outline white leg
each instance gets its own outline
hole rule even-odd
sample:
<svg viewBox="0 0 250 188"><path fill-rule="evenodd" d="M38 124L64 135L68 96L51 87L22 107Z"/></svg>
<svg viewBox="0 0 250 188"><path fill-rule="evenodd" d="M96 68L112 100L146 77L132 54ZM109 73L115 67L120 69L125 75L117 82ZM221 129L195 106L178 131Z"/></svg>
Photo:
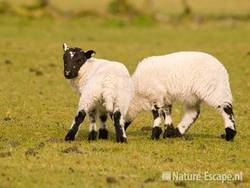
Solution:
<svg viewBox="0 0 250 188"><path fill-rule="evenodd" d="M172 109L172 105L165 105L163 108L164 125L164 129L165 129L163 134L163 138L172 137L178 136L176 134L176 132L177 130L174 128L171 115Z"/></svg>
<svg viewBox="0 0 250 188"><path fill-rule="evenodd" d="M177 126L178 129L181 135L183 135L196 120L198 118L200 111L200 106L201 105L197 104L193 106L185 105L184 111L184 115L181 121Z"/></svg>
<svg viewBox="0 0 250 188"><path fill-rule="evenodd" d="M120 124L122 128L123 133L123 137L126 138L127 138L124 126L125 121L122 115L121 114L120 120Z"/></svg>
<svg viewBox="0 0 250 188"><path fill-rule="evenodd" d="M159 139L162 132L161 125L161 119L160 115L161 113L161 109L157 106L155 105L153 109L152 110L153 117L154 121L153 125L152 134L151 138L154 140L158 140Z"/></svg>
<svg viewBox="0 0 250 188"><path fill-rule="evenodd" d="M89 119L90 123L89 128L89 132L94 131L92 130L96 131L97 130L96 123L96 111L93 111L89 112Z"/></svg>
<svg viewBox="0 0 250 188"><path fill-rule="evenodd" d="M228 103L229 104L225 104L221 107L221 111L220 109L224 122L225 129L228 128L233 129L231 130L235 130L235 122L234 115L232 107L232 105Z"/></svg>
<svg viewBox="0 0 250 188"><path fill-rule="evenodd" d="M96 110L92 110L94 111L89 112L89 121L90 119L89 131L88 140L96 140L97 136L97 132L96 121Z"/></svg>
<svg viewBox="0 0 250 188"><path fill-rule="evenodd" d="M164 106L162 111L163 111L164 123L165 129L168 125L169 126L173 125L171 114L172 110L172 105L166 105Z"/></svg>
<svg viewBox="0 0 250 188"><path fill-rule="evenodd" d="M219 109L221 113L224 120L225 132L227 133L224 135L221 136L228 141L232 141L234 138L237 132L236 133L235 121L234 117L233 108L231 103L226 103L220 106L219 105Z"/></svg>

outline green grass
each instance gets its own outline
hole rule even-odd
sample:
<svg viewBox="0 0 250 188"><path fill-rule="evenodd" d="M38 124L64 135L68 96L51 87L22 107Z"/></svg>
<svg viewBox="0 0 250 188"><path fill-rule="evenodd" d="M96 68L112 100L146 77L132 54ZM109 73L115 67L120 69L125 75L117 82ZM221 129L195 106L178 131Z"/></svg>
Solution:
<svg viewBox="0 0 250 188"><path fill-rule="evenodd" d="M250 104L249 100L250 80L250 22L242 22L225 21L217 22L207 22L201 25L188 21L166 26L159 24L141 27L131 24L118 24L114 21L106 21L92 18L68 20L33 19L2 16L0 20L0 112L0 187L55 187L174 187L178 185L189 187L233 187L237 185L241 187L250 187L250 152L249 148L250 142L249 118ZM114 130L110 120L107 124L112 136L106 141L99 140L89 143L87 139L88 121L84 122L76 141L71 143L65 143L63 139L73 119L78 101L78 97L73 91L63 76L62 47L63 42L86 49L95 49L97 53L96 57L117 60L123 62L132 74L138 61L144 57L184 50L197 50L209 52L220 59L228 70L231 82L238 133L234 142L226 142L218 137L224 130L222 118L213 110L203 105L201 116L186 134L193 139L186 140L181 138L154 141L150 140L150 131L142 131L141 129L152 124L151 114L143 113L136 119L127 132L128 138L128 144L116 144L114 138ZM172 171L187 172L236 173L242 171L244 175L244 182L204 182L161 182L162 171ZM182 112L180 104L176 104L173 110L173 117L175 126L180 119ZM73 152L67 153L66 149L74 145ZM109 176L116 178L110 182L106 182Z"/></svg>
<svg viewBox="0 0 250 188"><path fill-rule="evenodd" d="M222 14L220 13L229 14L233 13L236 14L240 14L249 13L250 9L250 4L249 0L237 0L237 2L234 0L227 0L223 2L219 2L219 4L217 0L188 0L187 2L195 13L202 14ZM100 12L105 12L107 5L113 0L98 0L84 1L80 0L68 1L54 0L50 0L52 6L57 7L62 10L73 11L81 9L88 10L94 10ZM155 0L154 6L153 8L158 12L162 14L176 14L181 12L183 8L182 0ZM16 5L31 5L37 2L37 0L7 0L10 3ZM138 9L144 9L144 5L145 0L137 0L135 1L131 0L127 0ZM4 0L0 0L0 3L6 1Z"/></svg>
<svg viewBox="0 0 250 188"><path fill-rule="evenodd" d="M95 0L87 1L77 0L71 1L53 0L49 0L50 4L49 10L34 10L34 6L36 7L38 0L0 0L0 11L6 11L16 15L23 16L40 17L44 15L49 15L53 17L66 17L74 16L76 17L88 14L99 16L102 17L107 17L111 16L108 10L109 5L113 0ZM249 0L227 0L223 2L219 2L216 0L187 0L188 5L191 11L194 18L199 20L208 19L234 19L249 20L250 15L250 4ZM166 22L172 19L178 18L183 16L183 8L184 10L183 0L152 0L155 2L148 8L144 2L148 0L127 0L133 7L141 13L145 13L152 10L156 13L155 18L163 22ZM29 12L24 8L28 6L29 8L33 7L33 11ZM5 3L2 7L1 5L4 2L11 6L7 8Z"/></svg>

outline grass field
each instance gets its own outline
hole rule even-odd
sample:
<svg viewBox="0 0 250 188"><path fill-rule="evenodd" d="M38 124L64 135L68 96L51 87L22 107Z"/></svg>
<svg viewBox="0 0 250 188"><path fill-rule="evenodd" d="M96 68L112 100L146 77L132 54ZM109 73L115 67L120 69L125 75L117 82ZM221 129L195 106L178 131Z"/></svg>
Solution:
<svg viewBox="0 0 250 188"><path fill-rule="evenodd" d="M249 0L238 0L236 3L235 0L226 0L226 2L219 2L219 4L217 0L186 0L194 12L200 14L204 15L217 14L245 14L250 12ZM54 0L50 0L52 6L54 6L62 10L70 11L83 10L93 10L104 13L106 10L107 5L113 0L98 0L84 1L80 0L68 1ZM154 4L154 9L158 12L162 14L176 14L181 12L183 8L182 4L182 0L157 0ZM7 1L14 5L30 5L34 4L38 0L7 0ZM139 9L144 9L144 0L128 0L130 3ZM6 0L0 0L0 3L6 1Z"/></svg>
<svg viewBox="0 0 250 188"><path fill-rule="evenodd" d="M202 24L186 21L170 25L158 24L139 26L135 24L119 24L115 21L94 18L54 20L47 18L32 19L17 17L0 16L0 23L0 161L0 187L75 187L173 187L177 186L186 187L250 187L250 132L249 128L250 94L250 22L244 22L228 20L217 22L210 21ZM86 49L93 49L97 52L96 57L117 60L123 62L132 74L138 61L143 57L185 50L195 50L204 51L212 54L222 61L230 75L231 86L234 98L234 105L238 134L233 142L226 142L219 137L224 131L222 117L212 109L204 105L200 117L187 134L188 138L162 139L153 142L150 138L151 131L147 129L152 123L151 113L141 113L128 130L128 144L116 144L114 137L114 129L109 119L108 126L111 132L109 140L104 141L100 140L89 143L87 139L89 121L85 121L75 142L67 143L62 141L74 116L78 101L78 97L73 91L63 76L62 47L63 42ZM162 182L161 177L163 171L171 171L201 173L207 171L211 173L237 173L242 171L244 175L243 182L234 181L222 183L218 181L200 181ZM180 104L176 104L173 110L173 117L175 126L180 119L182 112Z"/></svg>

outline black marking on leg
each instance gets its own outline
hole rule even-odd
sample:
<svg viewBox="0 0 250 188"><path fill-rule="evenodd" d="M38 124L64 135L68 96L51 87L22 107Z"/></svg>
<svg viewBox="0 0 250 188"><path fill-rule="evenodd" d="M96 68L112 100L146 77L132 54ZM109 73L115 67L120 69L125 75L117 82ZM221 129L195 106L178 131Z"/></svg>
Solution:
<svg viewBox="0 0 250 188"><path fill-rule="evenodd" d="M155 120L160 117L159 109L155 104L154 108L156 108L152 110L153 118Z"/></svg>
<svg viewBox="0 0 250 188"><path fill-rule="evenodd" d="M158 140L159 139L162 132L162 131L161 127L155 126L154 128L153 126L151 138L154 140ZM152 110L153 118L155 120L160 117L159 109L160 108L155 105L154 108L156 108Z"/></svg>
<svg viewBox="0 0 250 188"><path fill-rule="evenodd" d="M154 140L159 140L160 136L162 132L162 131L161 127L156 127L158 126L154 127L153 126L152 132L152 136L150 137Z"/></svg>
<svg viewBox="0 0 250 188"><path fill-rule="evenodd" d="M113 113L111 111L109 114L111 119L113 120Z"/></svg>
<svg viewBox="0 0 250 188"><path fill-rule="evenodd" d="M91 123L95 123L96 121L96 111L94 110L90 112L89 111L89 115Z"/></svg>
<svg viewBox="0 0 250 188"><path fill-rule="evenodd" d="M80 110L82 111L79 111L77 116L75 118L75 122L71 129L70 129L65 137L65 141L71 141L75 139L75 136L78 131L80 124L83 122L86 115L85 111L84 110Z"/></svg>
<svg viewBox="0 0 250 188"><path fill-rule="evenodd" d="M172 105L165 105L163 108L163 117L165 120L166 116L170 116L172 112Z"/></svg>
<svg viewBox="0 0 250 188"><path fill-rule="evenodd" d="M125 132L131 123L131 121L127 122L125 122L124 128L125 130Z"/></svg>
<svg viewBox="0 0 250 188"><path fill-rule="evenodd" d="M166 117L165 112L161 115L163 115L164 121Z"/></svg>
<svg viewBox="0 0 250 188"><path fill-rule="evenodd" d="M159 111L159 106L158 108L155 104L154 108L156 108L152 110L152 112L154 120L160 116Z"/></svg>
<svg viewBox="0 0 250 188"><path fill-rule="evenodd" d="M233 125L235 129L235 122L233 116L234 118L233 108L231 104L230 103L226 103L228 104L223 107L223 111L228 115L230 120L233 124Z"/></svg>
<svg viewBox="0 0 250 188"><path fill-rule="evenodd" d="M99 139L108 139L108 131L105 127L105 125L104 128L100 128L99 131ZM108 118L107 114L103 113L105 114L101 114L99 117L99 118L104 125L106 121L107 121L107 116ZM110 116L112 116L111 114Z"/></svg>
<svg viewBox="0 0 250 188"><path fill-rule="evenodd" d="M165 128L163 135L163 139L164 138L168 137L173 134L174 128L172 122L171 124L167 124L164 126ZM172 105L168 105L164 106L163 111L163 115L165 121L166 116L171 116L172 110Z"/></svg>
<svg viewBox="0 0 250 188"><path fill-rule="evenodd" d="M229 115L229 114L233 114L232 105L233 104L227 103L223 108L223 109L225 112L226 113Z"/></svg>
<svg viewBox="0 0 250 188"><path fill-rule="evenodd" d="M125 142L126 142L126 138L123 137L123 130L121 124L120 126L121 113L118 111L116 111L113 116L114 116L114 122L116 133L116 141L118 142L122 142L120 143Z"/></svg>
<svg viewBox="0 0 250 188"><path fill-rule="evenodd" d="M164 132L163 137L164 138L168 138L181 137L182 135L179 130L178 128L174 128L173 124L169 124L171 125L167 125Z"/></svg>
<svg viewBox="0 0 250 188"><path fill-rule="evenodd" d="M230 128L226 128L225 130L226 134L222 134L221 137L226 140L229 141L233 141L234 138L237 133L236 131Z"/></svg>
<svg viewBox="0 0 250 188"><path fill-rule="evenodd" d="M89 132L88 138L89 142L91 140L96 140L97 138L97 131L93 130Z"/></svg>
<svg viewBox="0 0 250 188"><path fill-rule="evenodd" d="M193 123L197 120L200 114L200 109L197 109L197 111L196 115L193 119Z"/></svg>
<svg viewBox="0 0 250 188"><path fill-rule="evenodd" d="M100 128L99 131L99 139L108 139L108 130L105 128Z"/></svg>
<svg viewBox="0 0 250 188"><path fill-rule="evenodd" d="M103 114L99 116L100 120L104 123L107 121L107 114Z"/></svg>
<svg viewBox="0 0 250 188"><path fill-rule="evenodd" d="M165 125L165 129L163 134L163 138L170 137L171 137L172 134L173 136L175 129L172 123L169 125Z"/></svg>

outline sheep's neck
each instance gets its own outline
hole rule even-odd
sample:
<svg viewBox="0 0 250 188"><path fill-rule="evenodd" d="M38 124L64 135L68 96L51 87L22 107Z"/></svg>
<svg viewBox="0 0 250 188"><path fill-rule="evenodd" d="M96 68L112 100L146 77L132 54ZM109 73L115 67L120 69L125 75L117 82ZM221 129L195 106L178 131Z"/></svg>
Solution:
<svg viewBox="0 0 250 188"><path fill-rule="evenodd" d="M85 87L84 86L86 83L89 76L90 71L91 73L92 64L88 63L86 63L86 64L82 66L77 77L73 79L70 80L70 82L73 88L80 94L81 92L81 87Z"/></svg>

